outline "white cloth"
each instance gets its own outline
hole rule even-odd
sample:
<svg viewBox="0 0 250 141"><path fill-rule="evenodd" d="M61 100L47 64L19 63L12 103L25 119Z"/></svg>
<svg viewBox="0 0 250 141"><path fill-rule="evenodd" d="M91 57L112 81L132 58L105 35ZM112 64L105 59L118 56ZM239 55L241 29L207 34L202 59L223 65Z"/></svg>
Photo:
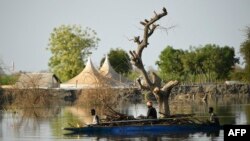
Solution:
<svg viewBox="0 0 250 141"><path fill-rule="evenodd" d="M99 124L99 118L96 114L95 116L94 114L92 124Z"/></svg>

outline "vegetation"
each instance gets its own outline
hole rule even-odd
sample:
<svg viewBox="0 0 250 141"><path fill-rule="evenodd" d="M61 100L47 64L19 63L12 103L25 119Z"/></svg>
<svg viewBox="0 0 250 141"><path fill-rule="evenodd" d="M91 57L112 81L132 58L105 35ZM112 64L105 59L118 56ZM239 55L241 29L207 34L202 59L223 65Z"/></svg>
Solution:
<svg viewBox="0 0 250 141"><path fill-rule="evenodd" d="M140 77L140 73L138 69L134 69L128 73L127 77L128 79L133 81Z"/></svg>
<svg viewBox="0 0 250 141"><path fill-rule="evenodd" d="M206 45L192 48L188 51L184 51L180 49L173 49L173 47L167 46L161 53L159 57L159 61L156 62L159 68L161 76L163 76L163 79L177 79L183 81L190 80L194 82L200 81L205 82L212 82L212 81L228 79L234 65L239 62L239 58L235 58L234 48L226 46L222 47L214 44L208 44Z"/></svg>
<svg viewBox="0 0 250 141"><path fill-rule="evenodd" d="M108 57L111 65L114 69L117 72L123 74L127 74L132 70L132 66L131 65L129 56L126 51L125 51L122 49L116 48L118 49L111 49L108 54ZM101 63L100 61L100 65L101 67L103 63L105 59L106 58L102 58Z"/></svg>
<svg viewBox="0 0 250 141"><path fill-rule="evenodd" d="M60 98L58 94L54 94L58 91L54 91L43 89L38 89L34 88L32 89L26 88L28 89L12 89L6 90L2 96L0 98L0 109L2 108L5 110L11 111L12 117L14 118L18 116L19 117L17 120L13 120L13 128L18 129L30 127L31 126L26 123L32 123L33 127L34 127L33 130L36 130L39 125L39 121L41 121L41 119L54 117L59 114L61 108L57 105L60 105Z"/></svg>
<svg viewBox="0 0 250 141"><path fill-rule="evenodd" d="M245 41L241 44L240 51L240 52L243 56L245 65L244 76L245 81L246 81L250 82L250 27L247 27L246 32L246 37L247 37Z"/></svg>
<svg viewBox="0 0 250 141"><path fill-rule="evenodd" d="M230 79L232 80L245 81L245 72L244 68L241 67L243 66L235 65L233 69L234 70L230 72Z"/></svg>
<svg viewBox="0 0 250 141"><path fill-rule="evenodd" d="M19 77L19 74L14 74L10 75L4 74L2 75L0 75L0 85L11 85L15 84Z"/></svg>
<svg viewBox="0 0 250 141"><path fill-rule="evenodd" d="M184 51L176 49L170 46L167 46L161 53L159 57L159 61L156 62L156 63L159 67L160 73L162 77L163 78L176 79L182 76L184 72L184 69L183 64L181 58L184 54Z"/></svg>
<svg viewBox="0 0 250 141"><path fill-rule="evenodd" d="M87 89L83 91L80 93L78 98L76 101L76 105L78 106L82 106L89 107L89 109L93 108L94 107L103 107L101 108L108 106L113 107L113 108L117 106L119 102L119 100L125 100L121 98L123 98L122 91L118 89L116 90L113 89L105 86L102 86L102 87L94 89Z"/></svg>
<svg viewBox="0 0 250 141"><path fill-rule="evenodd" d="M12 109L25 108L39 108L37 107L49 108L55 106L57 103L58 105L60 100L57 93L57 95L56 96L56 91L51 91L51 90L32 88L34 89L24 88L22 89L12 89L8 91L7 92L5 95L6 108ZM45 116L47 115L42 115Z"/></svg>
<svg viewBox="0 0 250 141"><path fill-rule="evenodd" d="M96 49L96 47L100 39L96 37L96 32L93 30L89 28L83 29L79 26L73 25L74 26L68 25L62 25L54 29L50 37L48 50L50 50L52 54L52 56L49 61L49 66L52 72L56 74L60 79L60 80L65 81L73 77L79 73L84 67L85 66L84 62L88 56L91 52L92 49Z"/></svg>

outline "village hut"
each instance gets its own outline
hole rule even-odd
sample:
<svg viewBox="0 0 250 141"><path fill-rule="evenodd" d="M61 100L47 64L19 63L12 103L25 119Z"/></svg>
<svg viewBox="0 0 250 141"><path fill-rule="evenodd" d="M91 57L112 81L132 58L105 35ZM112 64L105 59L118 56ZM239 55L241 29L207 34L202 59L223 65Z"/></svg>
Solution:
<svg viewBox="0 0 250 141"><path fill-rule="evenodd" d="M102 76L95 68L90 58L89 58L87 63L85 67L82 72L81 71L78 75L64 83L63 82L60 86L60 88L69 89L77 89L88 88L105 87L115 87L118 85L112 79L108 79L108 78Z"/></svg>
<svg viewBox="0 0 250 141"><path fill-rule="evenodd" d="M15 85L16 87L21 88L40 88L44 89L53 88L57 88L59 87L61 82L60 80L55 74L51 73L21 73L21 74L18 80Z"/></svg>
<svg viewBox="0 0 250 141"><path fill-rule="evenodd" d="M133 82L124 77L120 74L117 73L113 68L110 63L107 54L105 60L103 64L99 70L99 73L103 76L105 77L113 80L122 87L122 86L125 87L129 87L133 85Z"/></svg>

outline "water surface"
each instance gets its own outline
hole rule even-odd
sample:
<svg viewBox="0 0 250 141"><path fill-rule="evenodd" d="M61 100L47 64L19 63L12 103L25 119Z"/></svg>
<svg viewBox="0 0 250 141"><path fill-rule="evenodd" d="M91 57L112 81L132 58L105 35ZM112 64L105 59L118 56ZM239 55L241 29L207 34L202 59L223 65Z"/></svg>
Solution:
<svg viewBox="0 0 250 141"><path fill-rule="evenodd" d="M139 136L124 136L120 137L104 136L95 136L77 135L69 136L64 134L68 133L61 128L71 125L78 125L82 126L91 122L91 117L89 112L89 108L83 106L65 105L58 105L50 108L40 107L29 107L12 109L2 109L0 113L0 140L7 141L30 141L39 140L43 141L72 140L111 140L132 140L136 141L141 140L172 140L176 141L181 140L223 140L223 130L215 134L207 133L192 133L170 134ZM179 101L171 102L171 113L179 114L184 113L194 113L198 119L204 120L208 119L208 107L213 106L217 115L219 115L221 124L250 124L250 106L248 98L243 99L234 98L229 100L223 99L212 100L206 103L198 101ZM135 116L144 115L146 114L147 109L144 103L139 104L123 103L117 109L119 112ZM97 109L99 114L103 113L102 109Z"/></svg>

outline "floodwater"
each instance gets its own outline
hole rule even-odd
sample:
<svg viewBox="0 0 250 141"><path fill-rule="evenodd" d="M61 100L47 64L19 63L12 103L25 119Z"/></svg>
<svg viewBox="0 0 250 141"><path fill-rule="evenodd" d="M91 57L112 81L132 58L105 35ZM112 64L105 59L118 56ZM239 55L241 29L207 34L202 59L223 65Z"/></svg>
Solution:
<svg viewBox="0 0 250 141"><path fill-rule="evenodd" d="M82 126L91 122L91 117L89 112L89 108L85 107L69 105L61 105L53 106L53 108L37 107L31 107L11 109L2 109L0 113L0 140L7 141L32 141L36 140L41 141L84 140L95 141L99 140L103 141L110 140L131 140L135 141L146 140L150 141L171 140L175 141L182 140L192 140L196 141L205 140L223 140L224 136L223 130L215 134L197 132L197 133L166 134L158 135L150 134L146 136L121 136L123 137L115 136L98 136L76 135L65 135L69 132L63 130L63 127L74 125ZM208 119L208 107L213 106L217 115L220 117L221 124L250 124L250 103L248 98L243 98L235 97L233 98L215 99L211 100L206 103L199 101L176 101L170 103L171 113L177 114L190 113L194 114L197 118L205 120ZM123 103L117 108L119 112L125 113L136 117L140 115L145 115L147 110L145 104L139 104ZM97 113L103 113L102 109L97 109Z"/></svg>

